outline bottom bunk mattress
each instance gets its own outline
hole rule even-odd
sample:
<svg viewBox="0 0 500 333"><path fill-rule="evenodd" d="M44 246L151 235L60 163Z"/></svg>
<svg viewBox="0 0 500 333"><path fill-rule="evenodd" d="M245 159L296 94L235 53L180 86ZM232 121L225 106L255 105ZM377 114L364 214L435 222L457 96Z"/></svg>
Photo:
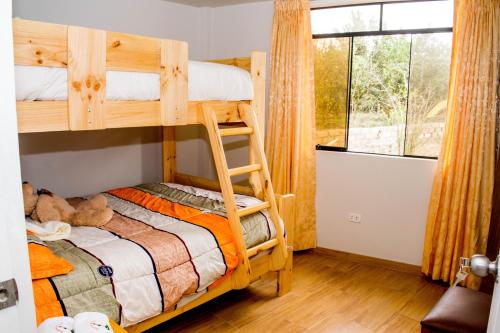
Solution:
<svg viewBox="0 0 500 333"><path fill-rule="evenodd" d="M70 273L33 281L38 324L48 317L65 315L72 316L85 311L100 311L123 326L129 326L186 303L202 294L228 276L238 263L236 246L226 215L221 193L175 184L155 183L111 190L103 193L114 212L113 219L102 227L73 227L70 236L63 240L39 243L71 263L74 268ZM275 228L266 212L260 212L241 219L246 247L252 247L275 237ZM236 195L237 206L244 207L256 204L258 199Z"/></svg>

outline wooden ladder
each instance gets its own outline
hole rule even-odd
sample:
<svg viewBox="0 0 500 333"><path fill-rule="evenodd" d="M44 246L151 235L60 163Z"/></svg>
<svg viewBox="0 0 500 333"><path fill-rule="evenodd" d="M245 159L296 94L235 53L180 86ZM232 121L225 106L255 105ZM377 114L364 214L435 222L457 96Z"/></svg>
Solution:
<svg viewBox="0 0 500 333"><path fill-rule="evenodd" d="M235 272L233 288L237 289L246 287L250 283L251 269L249 258L254 256L263 251L272 249L270 264L270 270L278 270L284 267L288 253L272 185L256 115L249 105L241 103L238 107L239 114L246 126L234 128L220 128L216 113L205 104L200 105L204 125L207 129L210 143L223 196L228 219L233 233L236 237L236 244L239 256L239 264ZM276 237L254 247L247 249L244 242L240 218L256 213L263 210L267 210L276 230ZM249 135L250 165L229 169L227 163L222 141L222 137L236 136ZM237 208L231 177L250 173L250 180L256 197L264 201L251 207Z"/></svg>

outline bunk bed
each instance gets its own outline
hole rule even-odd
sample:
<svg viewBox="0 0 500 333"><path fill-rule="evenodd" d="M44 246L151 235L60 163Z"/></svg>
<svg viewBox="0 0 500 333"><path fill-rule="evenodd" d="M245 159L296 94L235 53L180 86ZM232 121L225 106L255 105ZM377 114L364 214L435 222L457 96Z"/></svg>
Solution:
<svg viewBox="0 0 500 333"><path fill-rule="evenodd" d="M58 78L53 81L67 86L67 90L54 97L36 98L22 97L17 103L18 133L65 131L98 130L112 128L158 126L163 128L163 183L173 183L221 192L226 216L236 249L237 265L233 272L216 282L203 295L126 328L130 332L142 332L231 290L244 288L270 271L278 272L277 294L281 295L291 290L292 250L290 245L293 238L293 194L274 195L262 142L265 117L265 53L253 52L249 58L215 60L210 62L228 72L230 79L236 68L247 73L251 87L251 99L239 100L211 100L189 99L191 89L188 77L192 66L206 66L200 63L188 63L188 44L181 41L153 38L86 28L25 20L15 19L13 25L16 72L24 77L15 81L34 81L37 74L30 74L33 68L44 71L54 69ZM207 130L217 172L218 182L176 172L176 155L175 126L202 124ZM241 219L263 211L268 215L275 229L275 237L247 249L243 238ZM230 136L247 136L249 144L249 165L233 168L228 167L221 138ZM132 86L134 79L140 76L147 81L159 83L158 91L145 97L122 94L110 85L116 85L124 75L129 77L128 81ZM237 204L236 193L253 196L258 199L257 203L243 208ZM251 186L232 185L231 177L248 174ZM118 94L108 93L113 88ZM287 231L285 236L282 220Z"/></svg>

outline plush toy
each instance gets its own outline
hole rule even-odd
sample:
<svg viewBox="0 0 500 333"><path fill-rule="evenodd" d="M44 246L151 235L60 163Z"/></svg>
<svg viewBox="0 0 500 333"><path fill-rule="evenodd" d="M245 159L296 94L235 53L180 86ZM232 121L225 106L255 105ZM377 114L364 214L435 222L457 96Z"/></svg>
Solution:
<svg viewBox="0 0 500 333"><path fill-rule="evenodd" d="M25 216L27 216L31 214L35 208L36 204L38 200L38 196L34 191L33 187L30 183L24 182L22 185L23 196L24 202L24 208Z"/></svg>
<svg viewBox="0 0 500 333"><path fill-rule="evenodd" d="M107 200L104 196L99 194L87 200L81 201L76 207L75 211L72 215L69 223L74 226L94 226L99 227L109 222L113 216L113 210L107 207Z"/></svg>
<svg viewBox="0 0 500 333"><path fill-rule="evenodd" d="M38 200L35 207L34 211L31 215L32 219L42 222L55 221L60 221L70 223L72 215L75 213L75 208L70 205L66 200L47 190L43 189L37 192L38 196Z"/></svg>
<svg viewBox="0 0 500 333"><path fill-rule="evenodd" d="M91 198L72 205L66 200L49 191L44 189L40 190L35 194L30 183L23 183L23 192L25 207L25 216L31 215L31 219L42 222L55 221L60 221L68 223L74 226L88 226L99 227L109 222L113 215L113 211L107 207L107 199L102 195L97 195Z"/></svg>

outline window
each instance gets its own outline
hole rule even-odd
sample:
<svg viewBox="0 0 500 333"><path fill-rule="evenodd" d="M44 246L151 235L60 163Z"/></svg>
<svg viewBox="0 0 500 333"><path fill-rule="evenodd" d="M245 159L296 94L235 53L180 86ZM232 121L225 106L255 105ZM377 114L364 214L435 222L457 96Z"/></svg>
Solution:
<svg viewBox="0 0 500 333"><path fill-rule="evenodd" d="M444 127L451 53L453 10L453 0L428 0L422 1L386 3L315 9L311 11L315 56L317 147L321 149L433 158L438 155Z"/></svg>

